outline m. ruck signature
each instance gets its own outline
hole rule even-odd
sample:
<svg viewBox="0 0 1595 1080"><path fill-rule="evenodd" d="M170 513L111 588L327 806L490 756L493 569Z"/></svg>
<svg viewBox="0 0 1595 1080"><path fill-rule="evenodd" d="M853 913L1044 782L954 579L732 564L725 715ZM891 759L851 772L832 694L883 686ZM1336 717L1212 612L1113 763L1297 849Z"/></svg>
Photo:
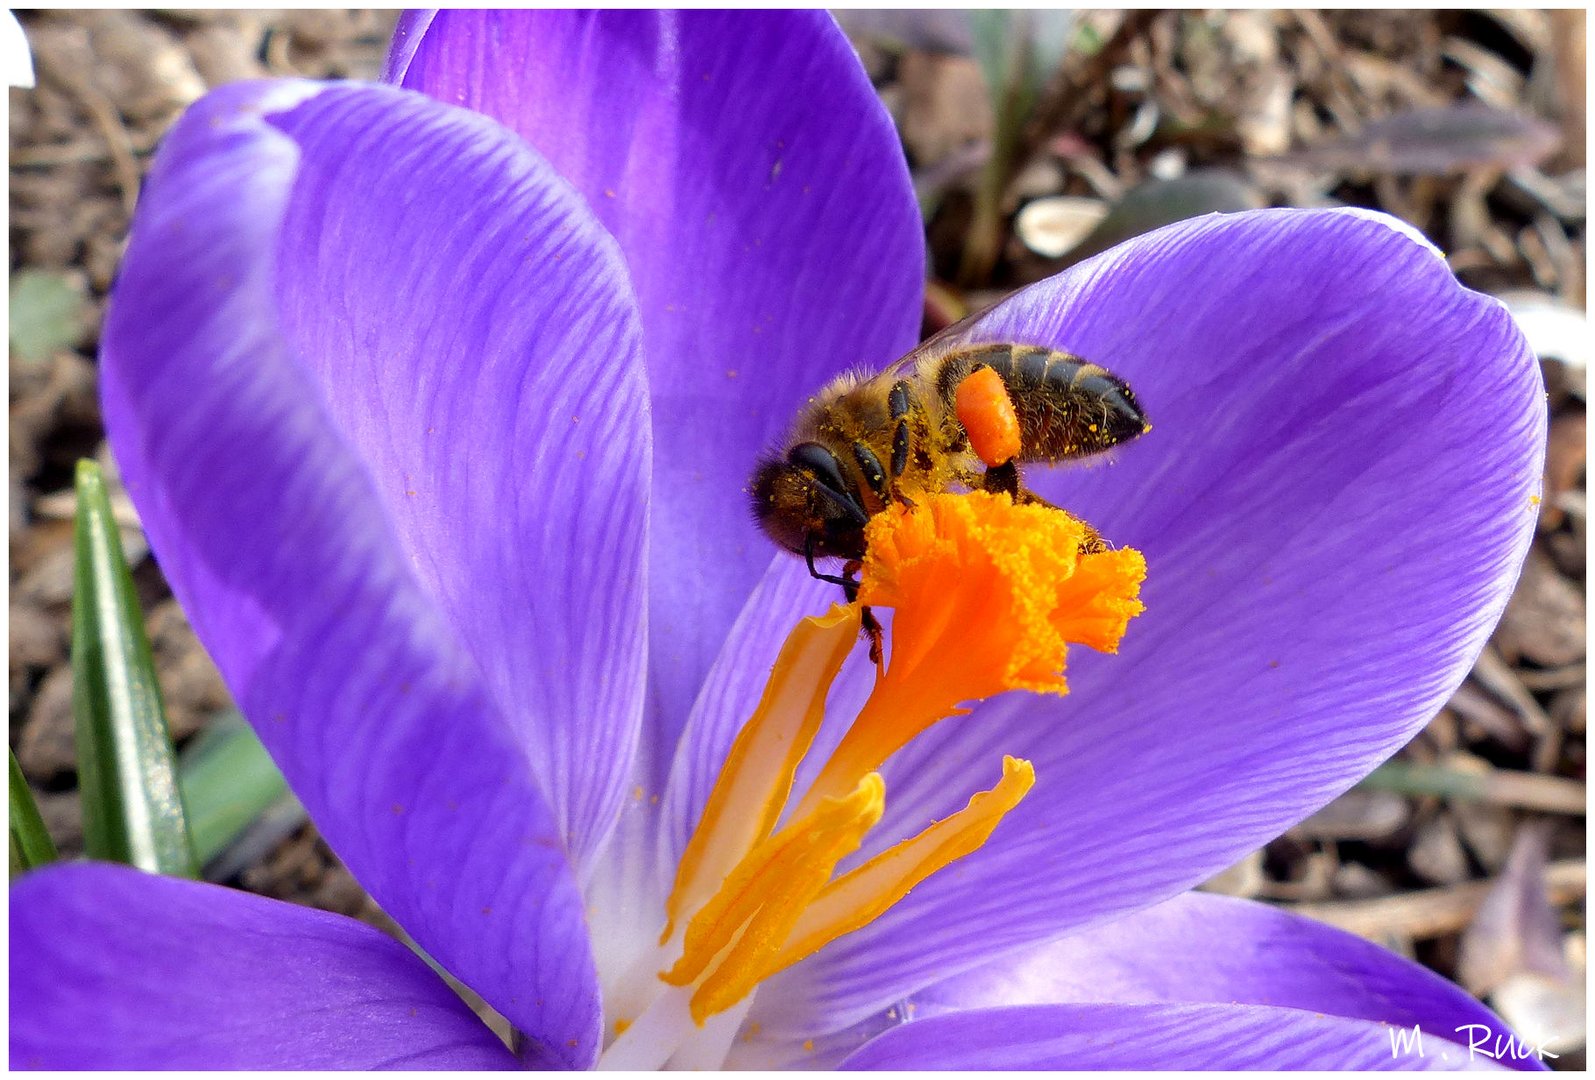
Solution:
<svg viewBox="0 0 1595 1080"><path fill-rule="evenodd" d="M1470 1063L1480 1056L1495 1061L1517 1061L1535 1057L1541 1060L1556 1059L1558 1055L1547 1050L1544 1045L1530 1043L1510 1033L1498 1033L1486 1024L1466 1024L1453 1029L1460 1038L1456 1040L1445 1039L1443 1047L1438 1048L1442 1058L1465 1045ZM1391 1026L1389 1030L1392 1057L1415 1055L1420 1058L1426 1056L1421 1025L1414 1025L1409 1028Z"/></svg>

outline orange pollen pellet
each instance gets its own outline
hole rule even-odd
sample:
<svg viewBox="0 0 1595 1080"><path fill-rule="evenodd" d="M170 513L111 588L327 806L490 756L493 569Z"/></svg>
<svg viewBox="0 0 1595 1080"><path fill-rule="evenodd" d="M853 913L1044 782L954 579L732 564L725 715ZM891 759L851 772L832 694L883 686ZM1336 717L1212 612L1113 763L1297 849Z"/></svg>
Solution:
<svg viewBox="0 0 1595 1080"><path fill-rule="evenodd" d="M988 367L980 367L966 376L957 388L955 398L956 415L969 437L971 448L988 467L1001 466L1017 456L1021 448L1019 419L1006 386L996 371Z"/></svg>

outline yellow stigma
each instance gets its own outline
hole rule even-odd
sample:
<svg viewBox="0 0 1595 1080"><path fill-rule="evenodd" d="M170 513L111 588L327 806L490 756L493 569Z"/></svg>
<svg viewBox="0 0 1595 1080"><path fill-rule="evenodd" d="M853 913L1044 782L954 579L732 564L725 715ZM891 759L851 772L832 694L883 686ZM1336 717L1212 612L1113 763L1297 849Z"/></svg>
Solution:
<svg viewBox="0 0 1595 1080"><path fill-rule="evenodd" d="M860 601L800 622L785 643L755 714L740 732L678 868L662 945L675 939L677 922L687 916L679 957L661 979L691 989L690 1012L697 1024L743 1000L765 979L876 918L931 874L981 847L1036 781L1031 763L1006 756L997 786L973 794L965 808L838 877L836 865L856 851L884 813L886 792L877 769L897 750L940 719L969 711L963 706L1010 689L1066 694L1063 670L1069 643L1114 652L1130 618L1143 610L1137 598L1146 567L1139 551L1078 552L1088 528L1055 507L1015 504L1008 496L977 493L930 495L911 508L894 507L873 517L867 529ZM870 697L808 790L791 807L793 778L819 727L828 690L860 634L861 605L893 609L887 663Z"/></svg>
<svg viewBox="0 0 1595 1080"><path fill-rule="evenodd" d="M1017 505L1006 495L976 493L934 495L910 510L895 506L876 516L867 528L860 603L894 609L890 665L805 799L824 797L851 777L876 767L937 720L968 711L958 705L1017 689L1061 695L1068 693L1063 672L1069 643L1086 644L1102 652L1114 653L1130 619L1144 610L1137 596L1146 571L1142 553L1131 549L1079 554L1088 527L1062 511L1045 505Z"/></svg>

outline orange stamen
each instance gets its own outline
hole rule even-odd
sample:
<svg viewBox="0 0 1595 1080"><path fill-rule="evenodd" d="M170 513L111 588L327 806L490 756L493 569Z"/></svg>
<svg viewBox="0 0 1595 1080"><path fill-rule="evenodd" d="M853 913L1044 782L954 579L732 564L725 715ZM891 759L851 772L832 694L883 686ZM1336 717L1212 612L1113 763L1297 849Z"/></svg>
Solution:
<svg viewBox="0 0 1595 1080"><path fill-rule="evenodd" d="M1001 781L995 788L973 795L964 809L930 826L914 837L903 841L828 885L811 903L795 926L788 944L759 978L764 979L803 959L836 938L868 925L939 869L981 848L1007 813L1018 805L1034 784L1034 770L1029 762L1005 756Z"/></svg>
<svg viewBox="0 0 1595 1080"><path fill-rule="evenodd" d="M751 848L770 833L789 794L794 774L821 723L826 693L860 633L860 613L857 605L834 605L825 616L804 618L794 629L783 646L756 711L738 735L678 867L676 883L666 903L667 924L659 944L668 942L680 913L705 901Z"/></svg>
<svg viewBox="0 0 1595 1080"><path fill-rule="evenodd" d="M783 648L756 713L739 734L683 857L667 907L666 944L679 917L690 912L679 959L660 978L674 986L692 986L690 1013L697 1025L742 1000L764 979L878 917L928 876L979 848L1030 789L1035 779L1029 763L1005 757L1003 778L993 789L973 795L967 807L832 881L836 865L859 847L884 812L884 786L876 770L890 755L939 719L969 711L961 706L1014 688L1063 695L1067 645L1078 642L1111 653L1141 605L1137 597L1146 564L1135 550L1079 552L1088 527L1055 507L1015 504L1008 496L978 493L929 495L913 508L892 507L873 517L867 529L860 603L893 609L889 660L865 706L782 827L776 828L798 767L821 722L826 695L860 631L858 603L800 622Z"/></svg>
<svg viewBox="0 0 1595 1080"><path fill-rule="evenodd" d="M1068 691L1063 671L1069 642L1087 644L1102 652L1114 652L1130 618L1144 609L1137 596L1145 571L1144 557L1134 549L1079 553L1087 526L1063 512L1043 505L1014 503L1007 495L975 493L931 496L915 513L895 507L878 514L868 525L860 602L894 609L891 657L883 678L806 797L806 802L845 791L931 724L964 711L959 705L1016 689L1062 695Z"/></svg>
<svg viewBox="0 0 1595 1080"><path fill-rule="evenodd" d="M823 890L840 860L856 851L868 831L876 824L884 810L884 785L877 773L863 777L856 790L845 799L825 800L813 814L778 833L748 866L739 870L693 920L688 930L682 961L660 978L677 986L696 981L707 962L729 945L727 952L693 996L690 1008L697 1023L739 1001L767 975L770 964L809 904ZM729 934L741 929L733 943Z"/></svg>

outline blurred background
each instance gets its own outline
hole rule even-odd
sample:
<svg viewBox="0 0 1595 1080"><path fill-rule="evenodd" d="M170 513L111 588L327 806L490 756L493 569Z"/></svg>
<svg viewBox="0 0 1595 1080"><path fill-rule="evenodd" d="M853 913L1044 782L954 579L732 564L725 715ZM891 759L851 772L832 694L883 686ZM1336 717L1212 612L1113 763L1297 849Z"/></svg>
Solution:
<svg viewBox="0 0 1595 1080"><path fill-rule="evenodd" d="M1203 887L1289 906L1412 956L1489 1001L1524 1038L1560 1054L1558 1069L1585 1064L1586 25L1583 11L1140 11L1128 12L839 12L904 140L931 247L927 333L1135 234L1196 214L1269 206L1363 205L1403 217L1440 246L1460 280L1509 304L1542 361L1550 404L1549 453L1539 532L1507 615L1465 684L1422 734L1364 783ZM20 12L35 60L37 87L10 90L10 743L63 855L82 853L68 651L75 460L101 460L145 614L190 807L209 879L389 925L324 845L251 737L152 561L104 446L96 392L96 335L143 174L165 129L208 86L256 77L375 78L395 15L391 12L119 12Z"/></svg>

